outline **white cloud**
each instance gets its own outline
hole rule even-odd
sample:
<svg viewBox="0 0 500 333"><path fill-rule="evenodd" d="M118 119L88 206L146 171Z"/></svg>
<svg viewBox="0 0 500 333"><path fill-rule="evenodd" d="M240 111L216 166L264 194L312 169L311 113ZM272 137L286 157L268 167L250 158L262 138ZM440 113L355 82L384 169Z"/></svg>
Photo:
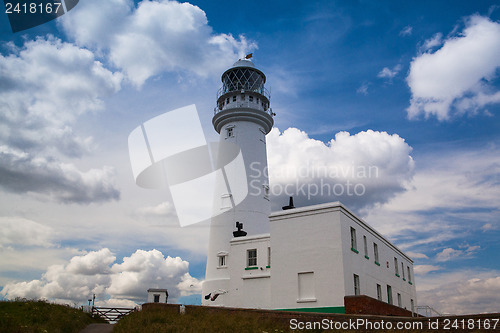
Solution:
<svg viewBox="0 0 500 333"><path fill-rule="evenodd" d="M409 256L411 257L409 258L416 259L428 259L428 256L422 253L418 253L409 251L405 253Z"/></svg>
<svg viewBox="0 0 500 333"><path fill-rule="evenodd" d="M480 228L484 231L482 232L486 232L492 230L496 230L497 228L497 227L490 223L487 223L485 224Z"/></svg>
<svg viewBox="0 0 500 333"><path fill-rule="evenodd" d="M169 201L165 201L155 206L152 206L142 207L136 210L138 215L148 216L169 217L175 217L176 213L174 205L170 202Z"/></svg>
<svg viewBox="0 0 500 333"><path fill-rule="evenodd" d="M107 55L113 64L124 71L129 79L137 86L141 86L149 77L157 75L164 71L175 71L180 70L193 73L200 76L217 75L236 59L245 53L256 48L256 44L241 36L237 39L229 34L215 34L209 25L204 11L192 4L166 0L158 1L141 0L136 9L132 1L116 0L102 8L102 1L90 0L81 3L77 11L64 17L62 23L65 30L80 46L95 47Z"/></svg>
<svg viewBox="0 0 500 333"><path fill-rule="evenodd" d="M500 174L500 154L497 147L492 145L474 150L466 150L449 147L442 151L421 156L416 160L417 167L411 183L406 191L396 196L387 203L373 207L364 218L380 232L391 239L401 248L412 252L429 254L432 245L441 248L451 248L456 250L461 239L471 242L471 234L482 232L485 224L496 225L492 221L498 220L498 198L500 194L500 188L497 181ZM446 258L446 252L440 256L441 260ZM458 247L458 252L466 249ZM456 243L449 243L452 239ZM454 255L451 251L448 255Z"/></svg>
<svg viewBox="0 0 500 333"><path fill-rule="evenodd" d="M412 60L407 81L412 93L410 105L407 109L409 119L413 119L423 114L427 117L434 115L440 120L447 120L454 114L474 114L487 105L500 102L500 91L496 91L489 83L497 74L497 70L500 66L500 24L492 21L488 18L475 15L467 18L465 30L458 36L446 38L442 47L433 53L429 52L419 55ZM435 35L432 39L426 42L427 47L436 46L440 43L440 35Z"/></svg>
<svg viewBox="0 0 500 333"><path fill-rule="evenodd" d="M486 273L470 271L460 271L458 272L447 272L430 274L425 276L421 276L417 281L417 299L419 305L429 305L441 313L458 314L497 313L498 309L500 290L500 277L497 272L490 272Z"/></svg>
<svg viewBox="0 0 500 333"><path fill-rule="evenodd" d="M44 298L64 302L85 303L89 296L95 293L102 304L132 304L144 301L147 297L147 289L161 287L169 290L169 298L174 301L181 296L199 293L201 289L199 280L190 276L188 271L189 263L178 257L164 257L162 253L156 250L146 251L138 250L129 257L124 257L122 263L115 263L116 258L108 248L86 253L88 254L73 257L67 264L63 264L50 266L40 279L27 282L7 283L0 293L9 300L18 297L35 299Z"/></svg>
<svg viewBox="0 0 500 333"><path fill-rule="evenodd" d="M440 262L443 262L456 259L463 259L472 257L480 248L480 246L470 246L468 245L461 249L446 248L436 255L436 260Z"/></svg>
<svg viewBox="0 0 500 333"><path fill-rule="evenodd" d="M385 67L378 73L377 77L386 79L391 80L399 73L402 68L403 67L399 64L398 64L391 69L387 67Z"/></svg>
<svg viewBox="0 0 500 333"><path fill-rule="evenodd" d="M79 157L90 148L91 138L81 138L74 134L72 127L79 115L103 109L102 97L108 96L120 89L121 75L113 73L106 69L96 60L91 52L49 36L46 40L41 38L34 41L27 41L22 48L14 48L14 53L7 56L0 55L0 91L0 117L2 124L0 134L0 141L18 149L35 151L50 150L72 157Z"/></svg>
<svg viewBox="0 0 500 333"><path fill-rule="evenodd" d="M52 159L8 148L7 146L0 146L0 184L3 188L15 193L28 193L42 198L49 197L57 201L65 203L84 203L99 202L119 199L119 192L115 186L115 170L109 166L101 169L92 169L85 172L80 171L74 164L65 163Z"/></svg>
<svg viewBox="0 0 500 333"><path fill-rule="evenodd" d="M441 46L443 42L442 41L442 37L443 37L442 33L436 33L433 37L425 41L420 51L423 52L429 51L430 50L438 46Z"/></svg>
<svg viewBox="0 0 500 333"><path fill-rule="evenodd" d="M414 273L417 275L424 275L432 271L437 271L441 269L441 267L440 266L432 265L415 265L414 268Z"/></svg>
<svg viewBox="0 0 500 333"><path fill-rule="evenodd" d="M0 217L0 249L6 246L16 245L49 247L53 246L54 230L51 228L39 223L19 217Z"/></svg>
<svg viewBox="0 0 500 333"><path fill-rule="evenodd" d="M412 179L414 163L410 155L412 148L400 137L396 134L390 135L385 132L378 132L370 130L352 135L346 132L338 132L333 139L326 144L320 141L309 138L306 133L295 128L289 128L282 133L275 127L267 137L269 172L271 194L279 207L288 202L286 197L291 195L298 199L299 204L327 202L339 200L353 209L359 209L387 201L397 193L405 191L405 185Z"/></svg>
<svg viewBox="0 0 500 333"><path fill-rule="evenodd" d="M404 27L400 32L399 35L402 36L410 36L412 34L413 28L412 26L408 26Z"/></svg>
<svg viewBox="0 0 500 333"><path fill-rule="evenodd" d="M366 95L364 96L368 95L368 93L369 83L364 82L356 91L358 94Z"/></svg>
<svg viewBox="0 0 500 333"><path fill-rule="evenodd" d="M0 110L0 186L9 191L17 193L34 193L42 197L48 195L52 198L62 202L82 202L103 201L117 199L119 195L118 190L113 185L114 171L108 167L81 172L74 164L62 162L60 156L67 158L80 157L92 148L92 137L83 138L75 134L72 128L80 115L103 109L102 98L120 90L121 75L111 72L103 67L89 50L82 49L49 36L46 40L41 38L26 42L22 48L11 47L13 53L7 56L0 55Z"/></svg>

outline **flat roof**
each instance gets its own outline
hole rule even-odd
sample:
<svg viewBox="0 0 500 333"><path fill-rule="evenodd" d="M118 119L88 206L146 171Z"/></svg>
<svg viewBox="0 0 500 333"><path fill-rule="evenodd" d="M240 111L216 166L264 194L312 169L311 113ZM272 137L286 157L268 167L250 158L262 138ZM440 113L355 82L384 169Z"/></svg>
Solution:
<svg viewBox="0 0 500 333"><path fill-rule="evenodd" d="M281 220L286 219L295 215L301 216L306 215L312 215L310 214L306 214L314 211L319 214L335 211L343 211L347 215L351 217L360 224L360 225L382 241L391 248L403 256L413 264L413 260L406 255L403 251L393 244L362 219L358 217L344 205L341 202L337 201L333 202L295 208L286 210L278 211L271 213L269 217L272 223L274 218L274 220Z"/></svg>

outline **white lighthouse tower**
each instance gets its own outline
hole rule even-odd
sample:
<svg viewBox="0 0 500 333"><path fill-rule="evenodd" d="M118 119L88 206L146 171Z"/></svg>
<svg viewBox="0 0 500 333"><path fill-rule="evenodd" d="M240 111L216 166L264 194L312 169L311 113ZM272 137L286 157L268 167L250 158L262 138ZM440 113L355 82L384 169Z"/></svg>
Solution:
<svg viewBox="0 0 500 333"><path fill-rule="evenodd" d="M228 144L238 145L244 163L228 165L220 175L217 184L227 182L227 175L243 174L241 169L244 165L246 177L239 183L228 186L217 186L215 190L213 209L213 216L211 220L208 254L205 280L203 284L202 304L223 306L230 304L230 277L231 257L229 256L231 240L241 236L252 236L269 233L269 224L270 204L268 194L269 189L267 173L266 135L273 128L273 115L270 105L270 95L264 86L266 78L263 72L257 69L251 61L244 59L238 61L221 75L222 86L217 95L217 105L212 122L215 130L220 134L219 147L219 165L223 165L221 159ZM244 200L235 204L233 193L244 190L248 192Z"/></svg>

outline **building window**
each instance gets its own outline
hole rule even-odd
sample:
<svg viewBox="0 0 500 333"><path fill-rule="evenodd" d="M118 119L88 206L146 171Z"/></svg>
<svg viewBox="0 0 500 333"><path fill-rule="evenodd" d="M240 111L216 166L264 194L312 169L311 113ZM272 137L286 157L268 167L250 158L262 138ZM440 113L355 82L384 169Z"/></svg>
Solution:
<svg viewBox="0 0 500 333"><path fill-rule="evenodd" d="M360 296L360 291L359 276L355 274L353 275L354 279L354 295L358 296L359 294Z"/></svg>
<svg viewBox="0 0 500 333"><path fill-rule="evenodd" d="M395 271L395 275L398 277L400 277L398 267L398 261L396 257L394 257L394 263Z"/></svg>
<svg viewBox="0 0 500 333"><path fill-rule="evenodd" d="M401 294L399 293L397 293L397 299L399 308L400 307L402 307L402 303Z"/></svg>
<svg viewBox="0 0 500 333"><path fill-rule="evenodd" d="M414 313L415 311L414 305L414 301L415 300L411 299L411 312Z"/></svg>
<svg viewBox="0 0 500 333"><path fill-rule="evenodd" d="M404 281L405 280L406 282L405 275L404 264L405 263L401 262L402 272L402 276Z"/></svg>
<svg viewBox="0 0 500 333"><path fill-rule="evenodd" d="M374 253L374 259L376 264L380 266L379 260L378 245L375 243L373 243Z"/></svg>
<svg viewBox="0 0 500 333"><path fill-rule="evenodd" d="M410 268L411 267L407 266L407 271L408 281L411 285L412 283L410 271Z"/></svg>
<svg viewBox="0 0 500 333"><path fill-rule="evenodd" d="M268 247L268 259L267 268L270 268L271 264L271 247Z"/></svg>
<svg viewBox="0 0 500 333"><path fill-rule="evenodd" d="M379 284L377 284L377 299L380 301L382 301L382 292L381 285Z"/></svg>
<svg viewBox="0 0 500 333"><path fill-rule="evenodd" d="M367 238L364 234L363 238L364 244L364 255L366 259L369 259L368 253Z"/></svg>
<svg viewBox="0 0 500 333"><path fill-rule="evenodd" d="M154 303L159 303L160 299L160 295L158 294L154 294Z"/></svg>
<svg viewBox="0 0 500 333"><path fill-rule="evenodd" d="M249 249L251 250L247 250L247 267L250 267L257 266L257 249Z"/></svg>
<svg viewBox="0 0 500 333"><path fill-rule="evenodd" d="M357 248L356 235L356 231L355 229L351 227L350 229L351 239L351 250L357 253L358 253Z"/></svg>
<svg viewBox="0 0 500 333"><path fill-rule="evenodd" d="M225 255L221 255L220 257L219 255L219 267L226 267L226 257Z"/></svg>
<svg viewBox="0 0 500 333"><path fill-rule="evenodd" d="M387 288L388 304L393 304L392 293L392 287L389 285L387 285Z"/></svg>

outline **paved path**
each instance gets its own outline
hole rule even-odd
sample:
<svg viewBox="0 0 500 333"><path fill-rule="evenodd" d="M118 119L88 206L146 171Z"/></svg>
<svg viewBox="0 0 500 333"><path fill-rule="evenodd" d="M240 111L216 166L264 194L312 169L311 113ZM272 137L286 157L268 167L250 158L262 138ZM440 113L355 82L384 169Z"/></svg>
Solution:
<svg viewBox="0 0 500 333"><path fill-rule="evenodd" d="M90 324L83 330L79 332L82 333L111 333L113 330L113 325L111 324Z"/></svg>

